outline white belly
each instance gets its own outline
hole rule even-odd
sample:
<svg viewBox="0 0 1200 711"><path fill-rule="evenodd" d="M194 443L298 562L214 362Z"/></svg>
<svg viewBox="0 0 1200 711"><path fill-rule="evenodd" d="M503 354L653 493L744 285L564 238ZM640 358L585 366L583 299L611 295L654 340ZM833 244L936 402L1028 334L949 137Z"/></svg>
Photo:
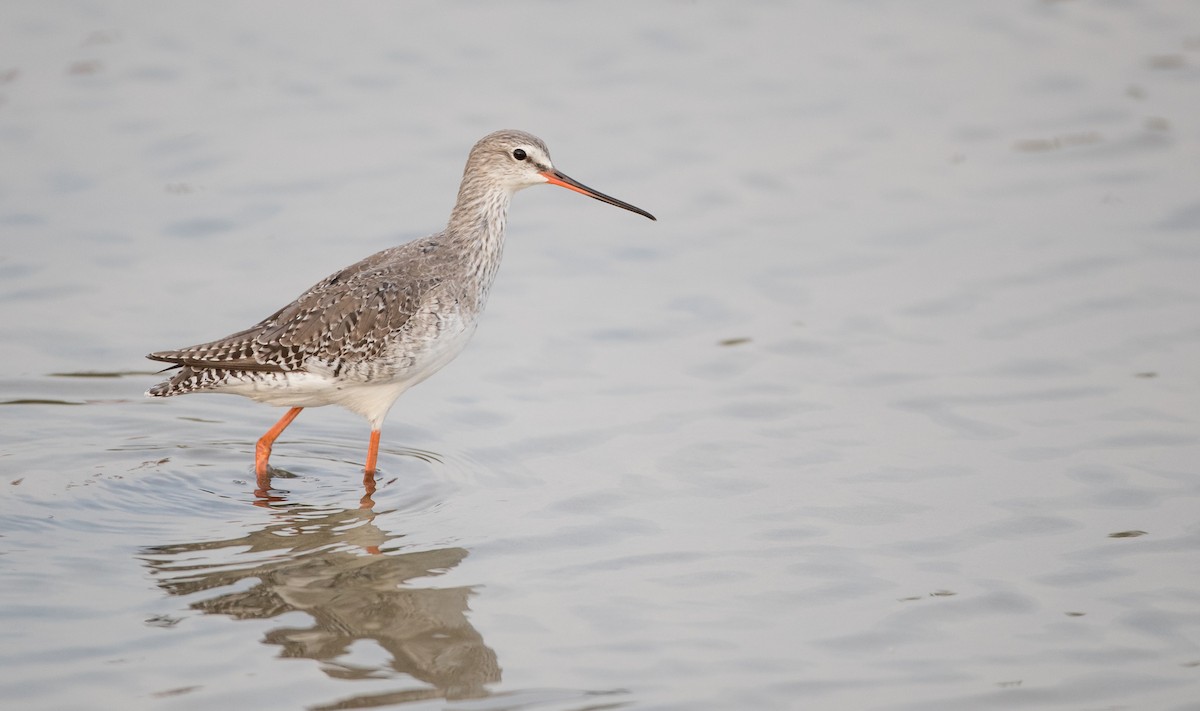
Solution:
<svg viewBox="0 0 1200 711"><path fill-rule="evenodd" d="M333 404L342 406L366 418L377 430L396 399L409 388L425 380L453 360L466 346L475 330L475 323L443 313L438 320L437 336L423 338L424 333L418 331L396 339L392 347L377 360L344 368L338 375L331 364L314 360L307 362L303 371L255 374L252 378L226 383L218 391L246 396L257 401L284 407L314 407ZM427 333L429 324L413 318L414 330L424 328Z"/></svg>

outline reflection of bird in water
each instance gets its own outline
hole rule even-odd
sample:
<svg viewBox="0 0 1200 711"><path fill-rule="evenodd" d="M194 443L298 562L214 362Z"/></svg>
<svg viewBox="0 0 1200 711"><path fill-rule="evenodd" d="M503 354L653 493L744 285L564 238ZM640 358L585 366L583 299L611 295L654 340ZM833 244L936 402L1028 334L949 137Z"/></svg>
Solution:
<svg viewBox="0 0 1200 711"><path fill-rule="evenodd" d="M298 610L314 620L308 628L281 626L266 633L265 642L283 647L282 656L316 659L330 676L349 679L405 674L433 686L343 699L326 708L360 708L431 698L469 698L487 695L485 685L501 679L496 656L466 618L472 588L404 588L407 581L439 574L458 565L468 554L463 548L448 548L400 554L362 555L358 550L378 547L391 538L370 523L371 513L362 511L289 511L287 521L236 539L147 547L141 556L156 577L159 586L173 596L230 587L246 579L259 579L250 589L219 593L190 605L196 610L241 619L267 619ZM339 661L358 640L373 640L392 657L387 667L362 667ZM196 564L197 552L234 548L256 561L244 567L232 567L224 555L210 564Z"/></svg>
<svg viewBox="0 0 1200 711"><path fill-rule="evenodd" d="M364 473L375 474L381 425L393 403L406 390L436 372L457 356L473 333L500 264L509 202L517 191L541 183L561 186L653 219L650 213L587 187L555 169L544 142L526 132L507 130L486 135L470 151L457 199L445 231L377 253L326 278L274 314L250 328L212 342L149 354L149 358L174 364L173 376L148 390L148 396L164 397L195 392L227 392L291 409L257 442L256 471L261 489L269 488L268 461L273 442L304 407L338 404L365 417L372 427Z"/></svg>

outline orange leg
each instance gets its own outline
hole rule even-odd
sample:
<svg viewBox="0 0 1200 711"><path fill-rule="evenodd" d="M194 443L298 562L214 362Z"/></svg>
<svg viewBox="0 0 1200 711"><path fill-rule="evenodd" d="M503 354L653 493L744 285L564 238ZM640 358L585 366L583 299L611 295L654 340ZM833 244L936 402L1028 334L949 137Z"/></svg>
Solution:
<svg viewBox="0 0 1200 711"><path fill-rule="evenodd" d="M293 407L265 434L258 441L256 447L255 470L260 482L268 478L268 461L274 441L295 418L303 408L299 407Z"/></svg>
<svg viewBox="0 0 1200 711"><path fill-rule="evenodd" d="M374 428L371 432L367 457L364 473L368 476L373 476L375 473L378 454L380 435L380 430Z"/></svg>

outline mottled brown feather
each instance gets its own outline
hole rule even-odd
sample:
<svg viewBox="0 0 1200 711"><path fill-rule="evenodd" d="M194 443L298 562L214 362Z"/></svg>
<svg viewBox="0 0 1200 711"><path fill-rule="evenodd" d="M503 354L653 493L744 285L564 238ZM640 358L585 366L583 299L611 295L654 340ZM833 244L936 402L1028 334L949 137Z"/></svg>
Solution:
<svg viewBox="0 0 1200 711"><path fill-rule="evenodd" d="M286 306L250 328L216 340L179 349L150 353L151 359L199 368L282 372L300 370L310 357L326 363L376 358L387 344L387 337L401 332L406 322L420 309L427 294L442 282L455 266L434 236L381 251L322 280Z"/></svg>

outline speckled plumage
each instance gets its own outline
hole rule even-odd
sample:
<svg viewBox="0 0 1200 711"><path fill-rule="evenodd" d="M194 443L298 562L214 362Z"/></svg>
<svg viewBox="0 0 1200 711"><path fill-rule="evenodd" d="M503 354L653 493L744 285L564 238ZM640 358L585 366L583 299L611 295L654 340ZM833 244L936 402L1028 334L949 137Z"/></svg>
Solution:
<svg viewBox="0 0 1200 711"><path fill-rule="evenodd" d="M520 189L541 183L553 183L652 218L650 214L583 186L554 169L546 145L532 134L507 129L483 137L470 151L456 203L446 229L428 237L384 250L327 277L281 309L250 328L208 343L148 354L148 358L173 364L178 370L169 379L152 387L146 395L160 397L197 392L225 392L247 396L262 402L295 408L339 404L368 418L375 436L392 404L401 393L443 367L465 347L483 309L503 252L506 218L511 196ZM264 437L267 454L277 431ZM265 456L260 456L259 474L265 470ZM373 468L373 451L368 457L368 472ZM280 431L291 419L287 417L277 427Z"/></svg>
<svg viewBox="0 0 1200 711"><path fill-rule="evenodd" d="M180 349L152 353L147 357L181 366L172 378L150 389L149 396L162 397L193 392L234 392L277 405L306 406L337 403L337 387L404 382L414 384L421 379L423 367L442 337L469 336L486 297L491 275L471 276L459 255L448 245L444 232L421 240L384 250L324 279L288 305L247 330L211 342ZM360 412L376 425L385 412ZM331 403L314 402L326 397Z"/></svg>

